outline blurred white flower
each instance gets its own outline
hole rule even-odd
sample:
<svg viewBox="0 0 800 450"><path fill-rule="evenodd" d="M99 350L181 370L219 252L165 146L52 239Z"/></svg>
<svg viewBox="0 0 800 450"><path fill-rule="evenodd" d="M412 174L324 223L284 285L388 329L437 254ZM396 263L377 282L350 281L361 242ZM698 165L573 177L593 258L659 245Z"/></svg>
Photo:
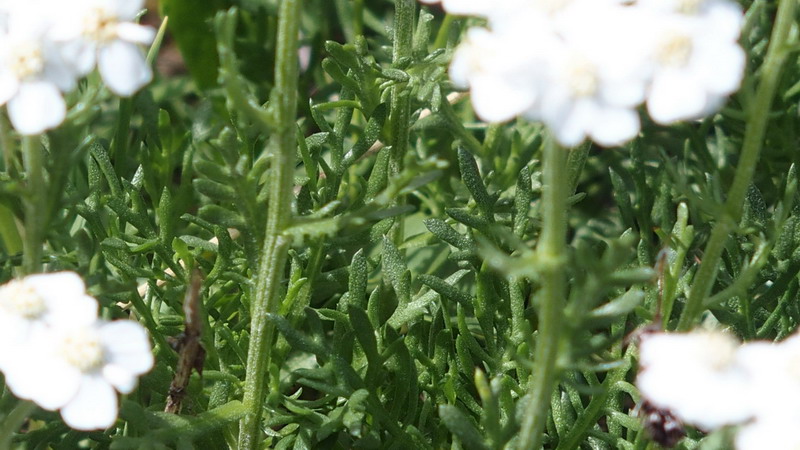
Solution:
<svg viewBox="0 0 800 450"><path fill-rule="evenodd" d="M124 320L109 322L99 320L92 323L67 326L52 327L34 335L30 344L28 356L15 361L15 365L6 371L6 383L18 397L30 399L45 409L61 409L62 419L72 428L81 430L104 429L110 427L116 419L118 411L118 403L115 390L124 394L129 393L135 388L137 377L152 369L153 359L147 334L142 326L134 321Z"/></svg>
<svg viewBox="0 0 800 450"><path fill-rule="evenodd" d="M508 39L482 28L473 28L468 31L466 39L458 48L453 57L449 72L451 79L458 87L470 89L473 106L477 115L483 120L491 122L499 122L508 120L533 107L540 94L540 88L535 81L540 77L537 63L539 59L529 53L537 50L535 46L510 46Z"/></svg>
<svg viewBox="0 0 800 450"><path fill-rule="evenodd" d="M742 12L719 3L709 9L704 16L690 17L660 13L652 22L652 32L648 35L653 39L652 63L654 67L652 81L647 100L648 113L657 123L667 124L682 120L697 119L717 110L724 98L739 88L744 72L746 60L744 52L737 42L742 19Z"/></svg>
<svg viewBox="0 0 800 450"><path fill-rule="evenodd" d="M738 342L728 334L711 331L688 333L655 333L642 336L640 347L640 371L636 383L643 397L659 408L668 409L685 422L695 425L705 430L712 430L725 425L741 423L753 417L754 411L748 397L742 395L750 386L746 371L735 364Z"/></svg>
<svg viewBox="0 0 800 450"><path fill-rule="evenodd" d="M14 128L22 134L29 135L37 134L60 125L66 114L66 105L61 94L74 88L76 84L76 75L65 62L57 46L47 35L50 25L50 16L36 9L40 2L25 3L17 2L13 6L6 9L3 29L0 33L0 105L8 103L9 117Z"/></svg>
<svg viewBox="0 0 800 450"><path fill-rule="evenodd" d="M788 449L800 448L800 437L794 428L800 420L800 406L797 401L800 396L800 334L796 334L780 343L756 342L741 344L727 334L716 332L693 332L684 334L674 333L656 333L643 336L640 345L640 371L636 383L643 397L656 406L671 410L679 419L708 431L728 425L740 425L735 441L737 450Z"/></svg>
<svg viewBox="0 0 800 450"><path fill-rule="evenodd" d="M737 351L737 364L746 370L751 381L749 389L739 395L746 395L753 406L756 420L742 428L737 439L737 449L754 449L759 442L762 448L778 449L799 448L800 439L793 427L800 422L800 362L800 335L796 334L779 343L761 342L746 343ZM774 445L766 444L773 441Z"/></svg>
<svg viewBox="0 0 800 450"><path fill-rule="evenodd" d="M152 80L152 70L146 62L144 51L140 46L151 44L155 36L155 29L133 22L144 6L144 0L81 0L71 3L66 17L55 24L51 32L53 38L64 44L64 50L77 71L82 75L88 74L96 65L104 82L115 95L130 96Z"/></svg>
<svg viewBox="0 0 800 450"><path fill-rule="evenodd" d="M735 446L737 450L795 450L800 448L800 433L795 432L798 422L798 416L794 416L784 418L776 417L771 420L766 420L758 419L741 427L737 433L735 440Z"/></svg>
<svg viewBox="0 0 800 450"><path fill-rule="evenodd" d="M17 365L20 358L30 354L27 347L34 335L51 326L63 323L90 322L96 319L97 301L86 294L84 283L78 275L72 272L60 272L47 274L32 275L19 280L13 280L0 287L0 343L0 370L4 371L12 365Z"/></svg>
<svg viewBox="0 0 800 450"><path fill-rule="evenodd" d="M0 351L0 369L4 372L6 385L18 397L31 400L43 408L50 410L61 409L62 418L70 427L81 430L104 429L112 425L117 418L118 406L115 390L125 394L133 390L139 376L150 370L154 363L148 336L143 327L136 322L127 320L109 322L97 319L98 304L95 299L86 295L83 281L74 273L65 272L31 276L10 282L0 288L0 337L3 341Z"/></svg>
<svg viewBox="0 0 800 450"><path fill-rule="evenodd" d="M604 146L621 145L637 136L640 126L637 108L645 102L652 118L662 124L701 117L713 112L739 87L743 74L745 54L737 42L742 21L742 9L728 0L537 0L441 0L442 7L451 14L465 14L486 17L487 28L468 29L464 42L455 50L449 74L457 86L470 90L473 106L478 117L489 122L505 121L517 116L543 121L562 145L575 146L587 137Z"/></svg>
<svg viewBox="0 0 800 450"><path fill-rule="evenodd" d="M420 0L422 3L431 4L441 3L443 8L449 13L459 15L484 15L491 11L495 7L497 7L497 2L491 2L484 0ZM501 2L506 0L498 0Z"/></svg>

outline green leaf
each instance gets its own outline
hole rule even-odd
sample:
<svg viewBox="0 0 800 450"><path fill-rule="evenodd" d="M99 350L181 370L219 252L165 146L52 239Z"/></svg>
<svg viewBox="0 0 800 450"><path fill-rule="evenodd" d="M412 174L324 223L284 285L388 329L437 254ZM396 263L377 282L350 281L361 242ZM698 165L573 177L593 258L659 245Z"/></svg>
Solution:
<svg viewBox="0 0 800 450"><path fill-rule="evenodd" d="M389 282L396 293L398 301L401 305L408 303L410 296L410 282L407 267L402 255L389 238L385 237L383 241L383 249L382 260L383 274Z"/></svg>
<svg viewBox="0 0 800 450"><path fill-rule="evenodd" d="M485 444L481 435L475 426L461 410L452 405L439 405L439 415L445 425L461 442L464 447L468 450L485 450L489 448Z"/></svg>
<svg viewBox="0 0 800 450"><path fill-rule="evenodd" d="M426 313L429 305L434 304L439 295L438 292L433 289L405 304L400 304L386 324L395 328L399 328L406 323L412 322ZM459 270L443 281L450 285L454 285L470 272L467 270Z"/></svg>
<svg viewBox="0 0 800 450"><path fill-rule="evenodd" d="M496 199L489 195L478 169L477 163L470 153L463 148L459 148L458 153L459 167L462 179L467 188L470 192L477 205L482 217L489 221L493 221L493 212Z"/></svg>
<svg viewBox="0 0 800 450"><path fill-rule="evenodd" d="M644 292L637 288L633 288L621 296L591 311L589 315L590 320L595 321L602 321L605 323L618 317L626 315L631 312L641 303L645 296Z"/></svg>

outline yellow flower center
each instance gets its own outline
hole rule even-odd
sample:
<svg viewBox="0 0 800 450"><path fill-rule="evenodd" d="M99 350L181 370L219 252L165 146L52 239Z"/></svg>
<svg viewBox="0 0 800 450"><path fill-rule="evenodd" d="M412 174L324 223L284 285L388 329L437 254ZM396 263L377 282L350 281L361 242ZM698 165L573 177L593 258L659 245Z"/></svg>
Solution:
<svg viewBox="0 0 800 450"><path fill-rule="evenodd" d="M32 42L24 42L13 45L9 54L7 63L10 70L18 79L23 80L41 73L44 68L44 58L41 47L38 43Z"/></svg>
<svg viewBox="0 0 800 450"><path fill-rule="evenodd" d="M690 60L693 50L691 37L684 33L676 32L668 32L661 40L658 47L656 56L658 60L662 65L670 67L684 67Z"/></svg>
<svg viewBox="0 0 800 450"><path fill-rule="evenodd" d="M62 357L71 365L77 368L83 372L88 372L101 366L104 361L104 354L99 335L94 330L83 328L84 329L73 330L65 336L62 345Z"/></svg>
<svg viewBox="0 0 800 450"><path fill-rule="evenodd" d="M35 319L42 315L46 310L46 306L44 300L29 286L20 280L13 280L0 288L0 306L10 313L28 319Z"/></svg>
<svg viewBox="0 0 800 450"><path fill-rule="evenodd" d="M107 42L113 40L117 37L117 27L118 21L116 17L103 8L96 7L85 16L84 23L84 34L90 39L99 42Z"/></svg>
<svg viewBox="0 0 800 450"><path fill-rule="evenodd" d="M692 15L695 14L699 11L700 7L704 0L677 0L677 12L684 14Z"/></svg>
<svg viewBox="0 0 800 450"><path fill-rule="evenodd" d="M573 56L567 61L566 74L566 78L570 91L577 97L587 97L595 94L599 83L595 66L585 58L580 56Z"/></svg>

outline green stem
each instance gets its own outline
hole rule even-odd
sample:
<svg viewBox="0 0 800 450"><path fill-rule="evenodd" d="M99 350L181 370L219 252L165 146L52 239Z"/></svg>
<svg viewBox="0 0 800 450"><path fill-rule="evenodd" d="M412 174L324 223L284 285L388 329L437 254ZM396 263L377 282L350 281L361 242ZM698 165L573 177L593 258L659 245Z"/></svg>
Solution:
<svg viewBox="0 0 800 450"><path fill-rule="evenodd" d="M402 172L405 155L408 153L410 110L409 94L404 84L395 84L391 89L391 98L389 118L391 134L391 147L389 157L388 171L389 179L397 176ZM398 65L404 60L408 60L412 55L413 30L416 5L416 0L395 0L395 9L393 43L393 64ZM391 236L395 244L399 245L404 235L402 220L392 230ZM405 200L399 197L395 205L402 205Z"/></svg>
<svg viewBox="0 0 800 450"><path fill-rule="evenodd" d="M15 433L17 432L25 421L36 408L35 404L26 400L21 400L14 408L0 423L0 450L11 450L11 442Z"/></svg>
<svg viewBox="0 0 800 450"><path fill-rule="evenodd" d="M538 300L539 304L538 319L539 327L534 356L534 368L529 383L529 392L519 444L519 448L531 450L541 448L544 428L547 418L551 395L558 376L557 358L561 339L563 309L566 296L566 285L565 264L567 225L567 184L566 163L567 151L548 138L544 148L543 169L542 216L542 231L537 250L537 260L541 278L541 286Z"/></svg>
<svg viewBox="0 0 800 450"><path fill-rule="evenodd" d="M408 150L410 107L408 94L405 90L405 85L397 84L391 87L390 121L391 127L391 142L390 175L396 175L402 170L404 157ZM416 0L395 0L395 10L393 44L393 64L397 65L403 60L412 57L412 48L414 17Z"/></svg>
<svg viewBox="0 0 800 450"><path fill-rule="evenodd" d="M47 189L45 185L43 165L43 150L38 136L27 136L22 139L22 150L23 162L26 173L26 189L23 203L25 227L24 231L22 273L27 274L41 272L42 250L46 218L44 217L46 213Z"/></svg>
<svg viewBox="0 0 800 450"><path fill-rule="evenodd" d="M247 414L240 423L239 450L252 450L260 447L261 435L260 425L271 358L271 345L275 331L274 326L267 316L278 311L280 300L280 285L284 272L290 240L282 233L290 223L292 215L293 175L295 165L298 70L297 51L301 0L282 0L279 12L277 50L275 65L275 85L270 104L274 114L274 132L270 145L272 154L267 219L264 243L257 273L251 311L251 330L245 379L243 401Z"/></svg>
<svg viewBox="0 0 800 450"><path fill-rule="evenodd" d="M705 299L709 296L717 275L718 266L729 235L734 231L740 220L746 193L752 181L763 143L772 102L779 84L782 70L791 51L789 42L797 0L781 0L766 57L761 69L761 79L755 96L755 100L749 111L741 154L732 184L724 208L724 214L715 225L704 252L702 263L695 276L686 302L686 306L680 318L677 329L683 331L690 329L702 312Z"/></svg>

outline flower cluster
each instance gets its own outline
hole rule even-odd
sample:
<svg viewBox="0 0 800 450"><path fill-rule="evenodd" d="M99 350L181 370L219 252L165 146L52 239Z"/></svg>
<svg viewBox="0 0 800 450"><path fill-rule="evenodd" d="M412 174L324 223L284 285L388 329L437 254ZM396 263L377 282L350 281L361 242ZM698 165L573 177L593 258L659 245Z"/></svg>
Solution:
<svg viewBox="0 0 800 450"><path fill-rule="evenodd" d="M644 102L651 119L660 124L699 118L715 111L739 86L744 72L745 54L738 42L743 15L739 6L728 0L494 0L442 0L442 6L450 13L485 17L488 28L479 27L468 29L464 42L455 51L449 71L452 81L459 87L470 90L475 113L483 120L497 123L518 116L545 122L562 145L575 146L587 137L604 146L619 145L635 137L641 128L637 108ZM435 4L436 0L420 0Z"/></svg>
<svg viewBox="0 0 800 450"><path fill-rule="evenodd" d="M70 427L82 430L104 429L113 425L118 413L118 402L115 390L125 394L134 390L138 376L150 370L154 362L147 333L141 325L134 321L124 320L110 322L98 319L98 301L87 294L83 280L72 271L29 276L0 286L0 370L5 376L6 385L18 397L29 400L48 410L60 409L62 417Z"/></svg>
<svg viewBox="0 0 800 450"><path fill-rule="evenodd" d="M736 448L740 450L761 449L787 449L800 447L800 437L793 428L800 420L800 406L796 403L800 395L800 334L796 334L780 343L753 342L740 345L732 336L721 332L704 331L683 334L660 333L644 335L640 345L640 371L636 383L643 397L656 407L668 410L685 422L709 431L728 425L743 424L736 437Z"/></svg>
<svg viewBox="0 0 800 450"><path fill-rule="evenodd" d="M150 44L155 36L154 29L133 23L145 0L78 0L66 2L55 0L0 1L0 105L7 104L10 119L16 130L25 135L37 134L60 125L66 115L66 105L62 95L74 89L79 78L89 74L96 66L104 82L115 95L130 96L151 80L152 74L139 44Z"/></svg>

